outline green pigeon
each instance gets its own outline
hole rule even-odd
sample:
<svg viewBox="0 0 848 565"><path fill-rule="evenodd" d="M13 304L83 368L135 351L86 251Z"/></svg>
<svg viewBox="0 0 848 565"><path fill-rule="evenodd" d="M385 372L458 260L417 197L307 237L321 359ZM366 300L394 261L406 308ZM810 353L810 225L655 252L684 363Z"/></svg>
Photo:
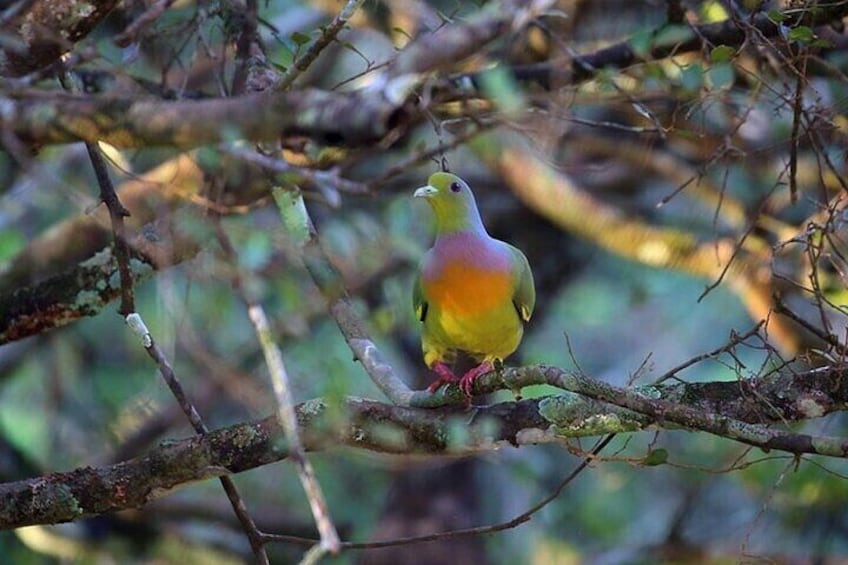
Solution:
<svg viewBox="0 0 848 565"><path fill-rule="evenodd" d="M508 243L491 237L485 229L470 186L457 176L446 172L438 172L429 176L428 184L414 191L414 197L425 199L433 209L436 223L436 240L421 262L413 291L413 303L417 318L422 322L422 347L425 364L439 376L428 388L432 393L445 384L456 383L469 399L474 379L494 369L494 363L502 361L516 350L522 338L524 324L530 320L535 304L535 291L533 277L528 261L522 252ZM449 366L462 352L480 364L458 377Z"/></svg>

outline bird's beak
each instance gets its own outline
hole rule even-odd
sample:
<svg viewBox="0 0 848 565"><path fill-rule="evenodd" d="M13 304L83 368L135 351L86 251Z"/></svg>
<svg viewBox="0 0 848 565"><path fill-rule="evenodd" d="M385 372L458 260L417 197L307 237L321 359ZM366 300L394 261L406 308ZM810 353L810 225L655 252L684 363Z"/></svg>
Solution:
<svg viewBox="0 0 848 565"><path fill-rule="evenodd" d="M433 196L438 193L438 189L430 185L426 185L416 189L413 195L416 198L428 198Z"/></svg>

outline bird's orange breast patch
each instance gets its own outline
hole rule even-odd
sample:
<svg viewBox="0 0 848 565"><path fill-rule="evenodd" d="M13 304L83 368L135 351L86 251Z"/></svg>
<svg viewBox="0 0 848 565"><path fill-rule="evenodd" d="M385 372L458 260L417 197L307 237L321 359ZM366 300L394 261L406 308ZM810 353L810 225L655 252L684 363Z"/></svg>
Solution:
<svg viewBox="0 0 848 565"><path fill-rule="evenodd" d="M455 316L472 316L490 311L511 300L511 277L508 271L494 271L477 267L465 262L451 262L442 267L432 279L423 281L424 291L433 305Z"/></svg>

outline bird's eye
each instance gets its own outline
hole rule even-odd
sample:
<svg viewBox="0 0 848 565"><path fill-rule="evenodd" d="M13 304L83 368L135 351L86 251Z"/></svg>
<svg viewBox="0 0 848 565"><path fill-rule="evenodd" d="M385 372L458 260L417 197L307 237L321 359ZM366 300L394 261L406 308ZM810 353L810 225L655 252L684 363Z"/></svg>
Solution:
<svg viewBox="0 0 848 565"><path fill-rule="evenodd" d="M450 186L451 191L455 193L460 192L461 188L460 184L457 182L452 182Z"/></svg>

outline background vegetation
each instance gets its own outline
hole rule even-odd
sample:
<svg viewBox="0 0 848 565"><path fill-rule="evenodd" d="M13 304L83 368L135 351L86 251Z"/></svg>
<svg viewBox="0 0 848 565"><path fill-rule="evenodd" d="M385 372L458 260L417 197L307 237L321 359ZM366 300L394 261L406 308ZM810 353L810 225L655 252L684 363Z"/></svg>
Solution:
<svg viewBox="0 0 848 565"><path fill-rule="evenodd" d="M837 562L848 550L845 336L846 56L848 1L587 0L474 2L444 1L155 1L97 2L19 0L0 11L0 555L10 562L233 562L430 563ZM411 192L442 166L464 177L474 188L489 232L525 250L536 276L538 309L508 370L481 379L474 407L465 406L458 392L420 393L434 377L424 367L410 295L415 268L432 240L430 212Z"/></svg>

